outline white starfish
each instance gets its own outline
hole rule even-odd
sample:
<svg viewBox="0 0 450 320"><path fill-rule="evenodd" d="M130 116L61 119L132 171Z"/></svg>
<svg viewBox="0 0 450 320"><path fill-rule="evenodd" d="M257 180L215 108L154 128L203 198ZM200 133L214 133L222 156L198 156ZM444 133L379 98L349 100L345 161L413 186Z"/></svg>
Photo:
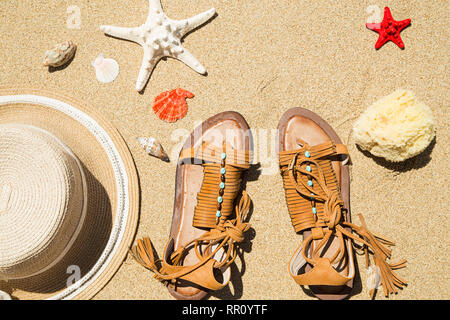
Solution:
<svg viewBox="0 0 450 320"><path fill-rule="evenodd" d="M147 19L145 23L138 27L131 28L112 26L101 26L100 29L105 33L115 37L132 41L141 45L144 51L144 55L141 67L136 84L136 90L141 91L147 82L155 66L160 59L167 56L177 59L183 62L194 70L201 74L206 73L206 69L200 63L192 54L181 45L181 40L187 33L208 21L215 13L215 9L213 8L188 19L180 20L173 20L167 17L162 8L160 0L149 0L149 11Z"/></svg>

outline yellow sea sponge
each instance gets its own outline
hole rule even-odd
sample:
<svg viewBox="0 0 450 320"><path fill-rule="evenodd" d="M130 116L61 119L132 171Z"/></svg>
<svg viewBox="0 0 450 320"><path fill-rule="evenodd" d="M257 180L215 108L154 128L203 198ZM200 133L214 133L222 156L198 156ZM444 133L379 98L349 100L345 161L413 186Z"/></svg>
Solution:
<svg viewBox="0 0 450 320"><path fill-rule="evenodd" d="M355 141L363 150L367 150L373 155L387 159L388 161L397 162L403 161L416 155L424 151L434 138L435 134L435 126L431 109L426 105L418 101L413 92L400 89L377 101L369 107L359 118L354 124L353 131Z"/></svg>

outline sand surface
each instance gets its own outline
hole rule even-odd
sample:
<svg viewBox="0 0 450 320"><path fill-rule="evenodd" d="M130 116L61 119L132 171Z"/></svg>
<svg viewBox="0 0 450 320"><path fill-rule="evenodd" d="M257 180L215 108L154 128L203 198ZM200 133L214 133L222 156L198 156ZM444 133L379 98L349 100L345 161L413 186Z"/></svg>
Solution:
<svg viewBox="0 0 450 320"><path fill-rule="evenodd" d="M357 213L362 213L371 229L396 241L392 260L408 259L408 267L398 272L410 285L390 299L450 299L448 239L449 185L449 41L448 22L449 2L445 0L352 1L262 0L235 1L215 0L162 0L164 9L170 18L182 19L215 7L218 14L211 22L185 37L184 44L208 70L207 76L199 75L179 61L168 59L158 64L145 91L140 95L134 88L142 57L140 45L105 36L99 29L99 25L138 26L146 20L148 6L147 0L86 1L76 0L17 1L3 0L0 5L0 85L43 88L65 93L89 102L114 123L128 144L136 163L141 183L142 207L137 237L149 235L160 254L166 242L172 217L175 176L175 160L168 164L146 155L137 142L137 137L150 135L160 139L173 161L184 138L198 123L219 112L233 110L240 112L254 131L257 144L257 161L261 162L262 173L246 185L254 204L252 217L253 239L245 242L243 259L237 259L233 280L229 287L212 294L212 299L312 299L290 277L287 270L289 259L301 240L291 226L275 155L270 147L265 151L266 141L271 141L280 116L289 108L299 106L311 109L329 122L348 145L353 162L351 173L351 205L354 221L359 224ZM351 137L351 128L356 118L373 102L398 88L410 89L433 110L437 129L437 140L425 153L400 165L392 165L366 155L357 149ZM95 299L172 299L165 287L129 256L107 286L96 295ZM376 5L382 10L389 3L395 20L412 19L412 25L401 33L406 49L401 51L392 41L377 51L373 48L379 35L365 28L367 6ZM195 93L195 98L188 101L189 111L185 118L173 124L160 121L150 108L154 99L160 92L180 87ZM54 43L72 39L79 46L75 58L66 68L52 72L42 66L43 53ZM116 60L120 66L120 74L112 84L100 84L90 63L101 53ZM357 256L360 276L351 299L368 299L364 257ZM81 14L80 30L67 28L68 8L77 5ZM377 299L385 299L379 292Z"/></svg>

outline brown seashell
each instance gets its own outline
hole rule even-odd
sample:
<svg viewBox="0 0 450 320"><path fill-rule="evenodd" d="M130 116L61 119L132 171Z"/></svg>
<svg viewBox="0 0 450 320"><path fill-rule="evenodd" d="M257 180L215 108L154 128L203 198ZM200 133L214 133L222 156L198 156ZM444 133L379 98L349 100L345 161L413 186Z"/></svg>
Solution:
<svg viewBox="0 0 450 320"><path fill-rule="evenodd" d="M76 46L73 42L69 40L62 43L57 44L52 48L46 51L43 62L44 66L58 67L63 65L69 61L74 55L76 50Z"/></svg>
<svg viewBox="0 0 450 320"><path fill-rule="evenodd" d="M161 144L155 138L149 137L139 137L138 140L146 152L147 153L164 161L169 162L169 159Z"/></svg>

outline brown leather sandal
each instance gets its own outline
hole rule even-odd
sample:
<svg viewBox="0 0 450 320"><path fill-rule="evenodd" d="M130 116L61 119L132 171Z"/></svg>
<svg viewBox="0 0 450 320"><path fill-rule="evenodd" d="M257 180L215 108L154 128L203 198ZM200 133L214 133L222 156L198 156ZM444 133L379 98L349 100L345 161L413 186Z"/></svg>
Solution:
<svg viewBox="0 0 450 320"><path fill-rule="evenodd" d="M279 135L279 161L288 208L295 231L303 235L303 241L292 257L289 266L289 273L297 283L303 286L307 285L314 295L322 299L342 299L348 296L352 289L355 270L352 241L360 243L366 256L367 268L370 264L369 253L374 255L374 264L379 268L381 281L386 296L393 293L397 293L398 289L406 285L406 281L397 276L393 270L406 267L406 260L392 264L385 262L391 255L391 250L384 246L395 244L372 233L367 229L363 217L359 214L363 226L359 227L351 223L349 195L349 154L347 149L331 126L313 112L302 108L294 108L287 111L282 117L278 125ZM376 289L372 289L370 293L372 299Z"/></svg>
<svg viewBox="0 0 450 320"><path fill-rule="evenodd" d="M192 300L204 298L209 290L219 290L227 285L231 276L230 266L236 258L236 243L244 241L244 233L251 227L245 220L250 207L251 200L245 191L240 192L242 172L250 167L253 144L249 127L244 118L237 112L224 112L210 118L197 127L188 139L180 153L176 174L176 189L173 218L169 240L165 248L161 267L157 268L150 239L146 238L137 240L137 245L132 248L133 255L140 264L154 272L154 277L168 285L168 290L175 298Z"/></svg>

